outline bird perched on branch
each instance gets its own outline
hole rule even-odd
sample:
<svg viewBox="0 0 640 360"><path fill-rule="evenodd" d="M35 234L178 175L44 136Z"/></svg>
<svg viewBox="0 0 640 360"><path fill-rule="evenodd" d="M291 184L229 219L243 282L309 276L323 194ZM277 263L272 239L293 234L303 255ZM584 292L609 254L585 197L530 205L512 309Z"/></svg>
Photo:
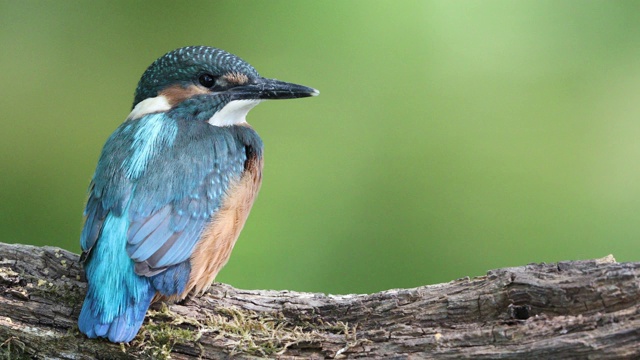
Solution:
<svg viewBox="0 0 640 360"><path fill-rule="evenodd" d="M261 184L263 161L263 145L259 136L247 123L245 118L249 110L264 100L298 98L319 95L318 91L308 87L261 77L253 67L238 57L219 49L202 46L192 46L171 51L155 61L144 73L138 84L131 113L109 138L104 146L90 186L81 241L88 289L78 321L79 329L90 338L103 337L113 342L129 342L137 335L151 302L162 299L181 300L191 293L204 292L227 261L248 215Z"/></svg>

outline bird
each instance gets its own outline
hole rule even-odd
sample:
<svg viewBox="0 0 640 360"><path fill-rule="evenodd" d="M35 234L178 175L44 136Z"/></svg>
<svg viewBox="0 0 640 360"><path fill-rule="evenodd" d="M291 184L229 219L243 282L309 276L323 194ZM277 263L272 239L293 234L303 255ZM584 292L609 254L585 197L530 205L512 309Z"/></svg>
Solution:
<svg viewBox="0 0 640 360"><path fill-rule="evenodd" d="M141 327L149 306L156 301L181 301L191 294L200 294L206 291L228 259L248 216L262 182L263 158L263 142L257 133L246 121L246 114L263 100L304 98L318 95L319 91L309 87L263 77L246 61L221 49L205 46L187 46L169 52L157 59L145 70L135 90L133 106L125 121L113 132L104 145L89 187L81 236L82 260L88 285L78 321L79 330L89 338L105 338L114 343L128 343L134 339Z"/></svg>

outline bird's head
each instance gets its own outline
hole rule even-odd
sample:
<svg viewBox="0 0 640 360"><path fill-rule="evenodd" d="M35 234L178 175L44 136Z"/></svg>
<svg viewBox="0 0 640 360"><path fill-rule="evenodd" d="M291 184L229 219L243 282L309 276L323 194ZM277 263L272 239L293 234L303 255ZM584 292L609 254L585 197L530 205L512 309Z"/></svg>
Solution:
<svg viewBox="0 0 640 360"><path fill-rule="evenodd" d="M127 119L135 119L151 113L169 112L180 117L207 121L217 126L231 125L244 122L247 112L262 100L275 99L288 99L319 95L317 90L304 86L261 77L251 65L234 55L219 49L203 46L191 46L177 49L162 56L149 66L141 78L137 87L132 112Z"/></svg>

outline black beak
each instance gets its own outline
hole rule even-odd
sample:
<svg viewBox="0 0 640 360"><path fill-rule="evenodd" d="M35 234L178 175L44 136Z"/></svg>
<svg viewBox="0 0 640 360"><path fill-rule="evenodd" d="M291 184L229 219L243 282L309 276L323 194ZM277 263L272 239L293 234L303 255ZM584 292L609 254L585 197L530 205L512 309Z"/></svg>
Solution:
<svg viewBox="0 0 640 360"><path fill-rule="evenodd" d="M309 87L281 81L273 79L259 78L253 83L238 86L228 89L227 92L231 95L233 100L247 100L254 99L258 100L279 99L290 99L307 97L319 95L319 91Z"/></svg>

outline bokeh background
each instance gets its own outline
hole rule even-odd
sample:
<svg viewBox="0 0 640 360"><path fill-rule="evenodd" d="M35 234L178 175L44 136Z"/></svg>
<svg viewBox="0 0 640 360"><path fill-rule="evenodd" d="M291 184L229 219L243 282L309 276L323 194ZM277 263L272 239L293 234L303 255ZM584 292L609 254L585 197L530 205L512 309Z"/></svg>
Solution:
<svg viewBox="0 0 640 360"><path fill-rule="evenodd" d="M241 288L266 288L335 293L373 292L389 288L417 286L484 274L489 269L539 262L592 258L613 254L619 261L640 261L640 5L634 1L345 1L67 2L1 1L0 6L0 241L58 246L77 252L86 190L104 141L129 112L138 78L153 60L176 47L200 44L220 47L247 60L265 76L312 86L322 91L318 98L264 103L247 117L267 145L263 188L230 262L217 279Z"/></svg>

